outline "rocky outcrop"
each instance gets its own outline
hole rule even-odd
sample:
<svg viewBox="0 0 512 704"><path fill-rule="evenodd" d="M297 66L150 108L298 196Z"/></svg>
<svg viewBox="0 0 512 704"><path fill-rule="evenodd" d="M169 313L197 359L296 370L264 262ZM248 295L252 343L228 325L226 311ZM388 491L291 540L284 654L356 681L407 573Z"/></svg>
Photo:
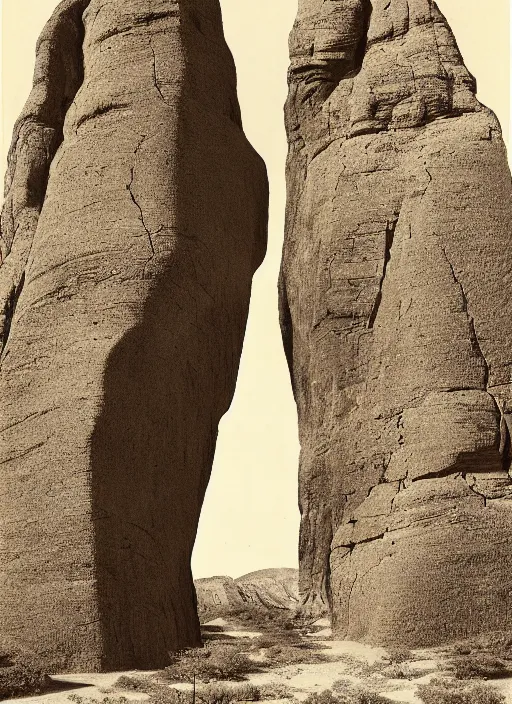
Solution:
<svg viewBox="0 0 512 704"><path fill-rule="evenodd" d="M2 226L0 281L3 347L0 376L0 535L0 633L68 669L156 668L165 664L170 651L201 643L190 563L201 505L210 474L218 424L233 395L249 303L252 274L265 256L267 184L263 163L246 140L241 127L234 63L224 40L218 0L66 0L60 4L39 39L33 91L16 126L10 152Z"/></svg>
<svg viewBox="0 0 512 704"><path fill-rule="evenodd" d="M286 119L289 139L287 224L280 287L282 331L299 413L300 435L301 570L300 593L305 609L331 603L335 636L381 644L427 645L482 631L510 627L512 576L512 483L510 477L510 443L512 343L512 212L511 179L499 125L494 115L477 101L475 81L465 67L447 22L432 0L302 0L290 40L291 61Z"/></svg>
<svg viewBox="0 0 512 704"><path fill-rule="evenodd" d="M267 609L287 609L294 610L298 604L298 570L289 568L262 570L245 575L235 580L229 577L216 577L200 579L194 581L197 595L199 617L211 618L217 615L228 615L230 611L236 612L237 610L252 607Z"/></svg>

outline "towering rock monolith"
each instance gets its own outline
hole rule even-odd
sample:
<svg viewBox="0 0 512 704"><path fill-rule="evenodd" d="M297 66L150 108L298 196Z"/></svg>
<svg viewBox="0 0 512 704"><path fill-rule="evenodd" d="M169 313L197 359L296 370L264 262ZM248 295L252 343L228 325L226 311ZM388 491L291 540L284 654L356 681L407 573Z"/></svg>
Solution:
<svg viewBox="0 0 512 704"><path fill-rule="evenodd" d="M510 442L512 365L512 206L511 179L498 120L476 98L476 82L466 69L447 21L432 0L300 0L298 16L290 38L291 62L286 119L289 138L287 227L280 285L282 330L299 413L300 435L301 568L300 591L304 608L332 607L335 636L381 644L427 645L470 634L512 627L512 495Z"/></svg>
<svg viewBox="0 0 512 704"><path fill-rule="evenodd" d="M202 501L210 474L219 420L229 407L234 390L248 309L252 276L265 254L266 238L267 184L264 165L242 134L234 63L223 36L219 0L66 0L59 5L39 39L33 91L15 128L10 152L2 224L0 281L3 347L0 376L0 634L69 669L155 668L166 664L169 651L201 643L190 562Z"/></svg>

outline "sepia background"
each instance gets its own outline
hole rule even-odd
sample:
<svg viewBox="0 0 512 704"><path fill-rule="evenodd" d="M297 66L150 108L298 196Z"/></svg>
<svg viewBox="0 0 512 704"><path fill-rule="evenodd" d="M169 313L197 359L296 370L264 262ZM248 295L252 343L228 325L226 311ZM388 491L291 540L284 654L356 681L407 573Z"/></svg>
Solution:
<svg viewBox="0 0 512 704"><path fill-rule="evenodd" d="M282 110L286 95L287 37L296 12L297 0L221 0L226 37L237 63L240 100L246 135L267 163L271 190L269 248L266 260L255 276L250 316L235 400L221 424L213 475L207 494L193 560L195 578L223 574L235 577L262 568L296 566L299 518L297 503L297 478L298 446L295 409L279 333L276 284L283 236L285 193L284 170L286 147ZM438 4L452 26L468 68L478 78L478 98L493 109L500 120L508 147L510 124L510 0L439 0ZM45 22L57 4L57 0L0 0L2 9L2 87L2 143L0 168L3 174L13 125L30 90L36 39Z"/></svg>

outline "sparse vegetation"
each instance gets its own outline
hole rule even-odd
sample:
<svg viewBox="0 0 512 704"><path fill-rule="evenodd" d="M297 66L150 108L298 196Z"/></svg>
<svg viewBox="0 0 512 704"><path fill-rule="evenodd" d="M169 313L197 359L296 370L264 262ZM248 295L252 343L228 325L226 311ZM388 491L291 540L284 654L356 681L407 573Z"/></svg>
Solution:
<svg viewBox="0 0 512 704"><path fill-rule="evenodd" d="M300 645L296 646L287 644L279 645L276 644L265 650L264 656L265 658L265 665L272 667L280 667L288 665L311 664L321 663L329 661L329 657L320 652L315 648L308 647L308 644Z"/></svg>
<svg viewBox="0 0 512 704"><path fill-rule="evenodd" d="M247 683L234 685L218 682L212 682L196 689L195 700L200 704L232 704L236 702L253 702L268 699L293 699L293 690L287 686L278 684L258 686ZM144 694L149 694L149 704L190 704L192 695L190 691L184 692L173 689L171 685L165 685L155 680L150 676L121 676L114 685L116 689ZM77 702L74 704L84 704L84 702ZM122 704L118 698L117 704Z"/></svg>
<svg viewBox="0 0 512 704"><path fill-rule="evenodd" d="M46 672L38 665L36 660L32 655L13 649L5 647L0 647L0 700L23 696L40 694L51 687L52 681Z"/></svg>
<svg viewBox="0 0 512 704"><path fill-rule="evenodd" d="M172 682L193 682L195 676L197 680L207 683L216 680L242 680L245 675L259 671L258 664L248 658L247 651L247 644L230 644L213 642L204 648L183 651L172 656L171 664L161 673L162 677Z"/></svg>
<svg viewBox="0 0 512 704"><path fill-rule="evenodd" d="M239 609L227 608L222 611L217 610L215 616L228 619L231 622L239 624L243 627L267 633L278 633L284 636L287 631L294 631L308 632L312 624L312 620L299 612L281 608L271 608L253 605L247 605Z"/></svg>
<svg viewBox="0 0 512 704"><path fill-rule="evenodd" d="M75 693L68 695L68 700L76 704L98 704L97 700L92 698L83 697ZM108 696L102 699L101 704L127 704L128 701L126 697L120 696ZM130 704L142 704L139 702L137 703L132 701Z"/></svg>
<svg viewBox="0 0 512 704"><path fill-rule="evenodd" d="M512 675L512 670L509 664L497 657L491 654L481 652L473 655L462 656L451 661L448 666L458 680L479 679L496 679Z"/></svg>
<svg viewBox="0 0 512 704"><path fill-rule="evenodd" d="M325 690L318 694L316 693L309 696L304 702L304 704L389 704L391 700L361 685L357 685L341 679L338 683L338 687L335 694L332 690Z"/></svg>
<svg viewBox="0 0 512 704"><path fill-rule="evenodd" d="M505 704L505 697L490 685L482 682L464 682L456 680L438 679L433 679L427 684L419 684L417 694L423 704Z"/></svg>
<svg viewBox="0 0 512 704"><path fill-rule="evenodd" d="M452 651L458 655L469 655L478 652L487 653L503 659L512 659L512 633L509 631L495 631L460 642L453 646Z"/></svg>
<svg viewBox="0 0 512 704"><path fill-rule="evenodd" d="M260 691L260 700L271 700L294 699L294 690L290 687L284 684L278 683L262 685L258 687Z"/></svg>
<svg viewBox="0 0 512 704"><path fill-rule="evenodd" d="M231 704L234 702L253 702L261 700L261 694L259 688L250 684L245 684L234 686L230 686L219 683L212 683L197 690L196 695L196 700L201 704Z"/></svg>
<svg viewBox="0 0 512 704"><path fill-rule="evenodd" d="M387 653L389 660L393 663L400 664L414 659L414 655L409 649L397 647L392 647L387 649Z"/></svg>
<svg viewBox="0 0 512 704"><path fill-rule="evenodd" d="M114 684L114 689L133 692L148 693L155 690L158 687L162 687L169 688L165 685L159 684L149 675L136 676L130 675L123 675L118 678Z"/></svg>

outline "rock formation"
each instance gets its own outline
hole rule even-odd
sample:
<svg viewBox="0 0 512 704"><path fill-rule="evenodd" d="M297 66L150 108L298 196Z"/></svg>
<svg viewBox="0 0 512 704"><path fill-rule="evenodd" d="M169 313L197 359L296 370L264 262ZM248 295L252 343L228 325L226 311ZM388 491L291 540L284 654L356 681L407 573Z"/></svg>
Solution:
<svg viewBox="0 0 512 704"><path fill-rule="evenodd" d="M476 98L476 82L466 69L449 26L432 0L300 0L297 19L290 38L291 61L286 119L289 138L287 227L280 284L281 325L299 413L300 435L301 570L300 591L304 609L331 605L336 636L382 644L426 645L469 634L512 626L512 494L510 445L512 362L512 221L511 179L498 121Z"/></svg>
<svg viewBox="0 0 512 704"><path fill-rule="evenodd" d="M223 576L195 580L199 616L208 619L249 607L254 607L266 609L286 609L295 610L298 603L298 570L289 568L281 569L267 569L251 573L235 579Z"/></svg>
<svg viewBox="0 0 512 704"><path fill-rule="evenodd" d="M234 63L224 40L219 0L66 0L59 5L38 41L34 87L16 127L10 152L2 224L0 283L2 314L0 453L0 634L69 669L155 668L165 664L169 651L201 643L190 562L201 505L210 474L218 424L233 395L248 310L252 275L264 256L266 241L267 182L263 163L246 140L241 127Z"/></svg>

